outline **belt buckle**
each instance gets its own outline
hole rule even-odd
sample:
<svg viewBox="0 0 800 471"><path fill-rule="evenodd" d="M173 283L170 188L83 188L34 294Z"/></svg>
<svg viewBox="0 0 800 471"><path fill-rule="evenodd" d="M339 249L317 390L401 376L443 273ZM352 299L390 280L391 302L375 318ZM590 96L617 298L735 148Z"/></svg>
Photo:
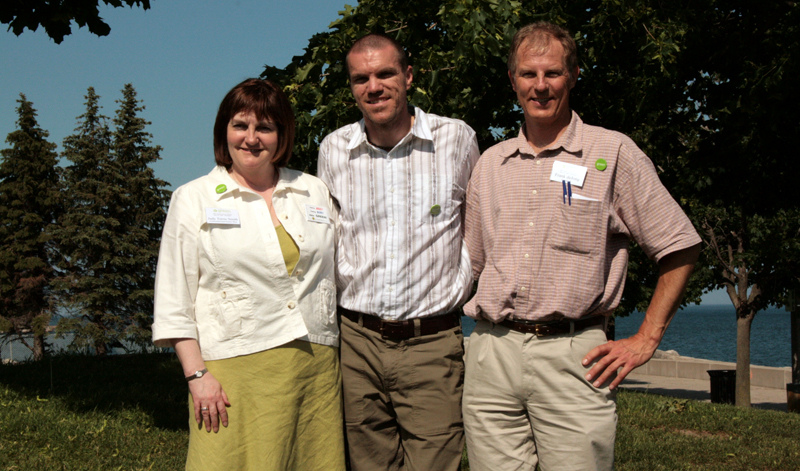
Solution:
<svg viewBox="0 0 800 471"><path fill-rule="evenodd" d="M388 338L385 332L385 330L386 322L382 319L380 319L379 329L379 333L381 334L382 339L387 340Z"/></svg>
<svg viewBox="0 0 800 471"><path fill-rule="evenodd" d="M402 321L388 321L382 320L379 329L382 339L397 341L413 338L413 335L409 334L408 329L402 328L404 327Z"/></svg>
<svg viewBox="0 0 800 471"><path fill-rule="evenodd" d="M394 325L391 321L387 321L382 319L380 321L379 332L381 335L382 339L387 340L396 340L389 334L396 334L395 323Z"/></svg>
<svg viewBox="0 0 800 471"><path fill-rule="evenodd" d="M538 338L542 337L545 335L544 332L540 332L540 327L544 325L542 324L537 324L534 324L534 335Z"/></svg>

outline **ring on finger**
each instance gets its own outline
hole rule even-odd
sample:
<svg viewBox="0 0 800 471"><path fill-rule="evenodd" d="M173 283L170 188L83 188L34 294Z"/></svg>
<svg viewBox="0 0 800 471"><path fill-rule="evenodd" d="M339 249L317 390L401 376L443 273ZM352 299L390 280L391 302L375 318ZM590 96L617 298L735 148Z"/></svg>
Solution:
<svg viewBox="0 0 800 471"><path fill-rule="evenodd" d="M203 407L202 406L201 411L206 412L210 411L209 410L209 408L207 407Z"/></svg>

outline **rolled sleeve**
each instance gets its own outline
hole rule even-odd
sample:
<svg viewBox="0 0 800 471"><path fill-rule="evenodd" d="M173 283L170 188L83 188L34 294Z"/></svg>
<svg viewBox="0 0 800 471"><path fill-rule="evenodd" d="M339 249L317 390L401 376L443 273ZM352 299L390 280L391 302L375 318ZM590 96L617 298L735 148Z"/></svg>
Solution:
<svg viewBox="0 0 800 471"><path fill-rule="evenodd" d="M180 189L173 194L163 230L155 281L154 322L152 328L154 344L158 347L172 347L170 339L187 338L199 339L193 310L198 289L199 271L197 236L198 228L187 197Z"/></svg>

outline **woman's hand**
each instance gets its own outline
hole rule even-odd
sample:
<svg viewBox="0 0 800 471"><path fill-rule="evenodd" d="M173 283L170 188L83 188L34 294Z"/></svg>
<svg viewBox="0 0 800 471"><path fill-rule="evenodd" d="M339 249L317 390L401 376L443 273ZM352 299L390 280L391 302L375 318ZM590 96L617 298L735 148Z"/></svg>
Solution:
<svg viewBox="0 0 800 471"><path fill-rule="evenodd" d="M195 419L200 427L204 421L207 432L218 432L220 423L226 428L228 424L228 417L226 408L231 405L226 394L218 380L209 371L200 377L191 379L188 383L193 402ZM184 376L188 377L205 368L198 342L194 339L187 338L171 339L173 346L184 371Z"/></svg>
<svg viewBox="0 0 800 471"><path fill-rule="evenodd" d="M206 373L200 378L189 381L189 388L193 398L194 412L196 422L200 427L205 421L205 428L209 433L212 429L216 433L218 432L220 423L226 428L228 425L228 416L226 408L230 406L228 398L219 381L210 373Z"/></svg>

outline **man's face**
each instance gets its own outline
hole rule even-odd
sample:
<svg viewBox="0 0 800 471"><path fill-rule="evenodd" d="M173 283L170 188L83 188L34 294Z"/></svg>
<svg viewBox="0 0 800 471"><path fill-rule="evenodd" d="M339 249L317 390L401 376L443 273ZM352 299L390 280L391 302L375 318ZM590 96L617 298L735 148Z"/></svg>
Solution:
<svg viewBox="0 0 800 471"><path fill-rule="evenodd" d="M555 39L551 39L549 48L543 53L531 47L528 41L524 41L518 48L516 62L516 69L513 73L509 70L509 77L525 116L527 126L542 129L548 129L554 127L565 127L569 122L571 115L569 107L569 92L574 86L579 72L577 68L571 77L564 61L564 49L560 42Z"/></svg>
<svg viewBox="0 0 800 471"><path fill-rule="evenodd" d="M349 74L351 90L369 128L382 129L389 129L403 126L402 118L406 116L407 98L406 92L410 87L412 80L412 74L410 65L403 71L398 59L397 54L393 47L388 45L378 49L367 49L352 53L348 56Z"/></svg>

